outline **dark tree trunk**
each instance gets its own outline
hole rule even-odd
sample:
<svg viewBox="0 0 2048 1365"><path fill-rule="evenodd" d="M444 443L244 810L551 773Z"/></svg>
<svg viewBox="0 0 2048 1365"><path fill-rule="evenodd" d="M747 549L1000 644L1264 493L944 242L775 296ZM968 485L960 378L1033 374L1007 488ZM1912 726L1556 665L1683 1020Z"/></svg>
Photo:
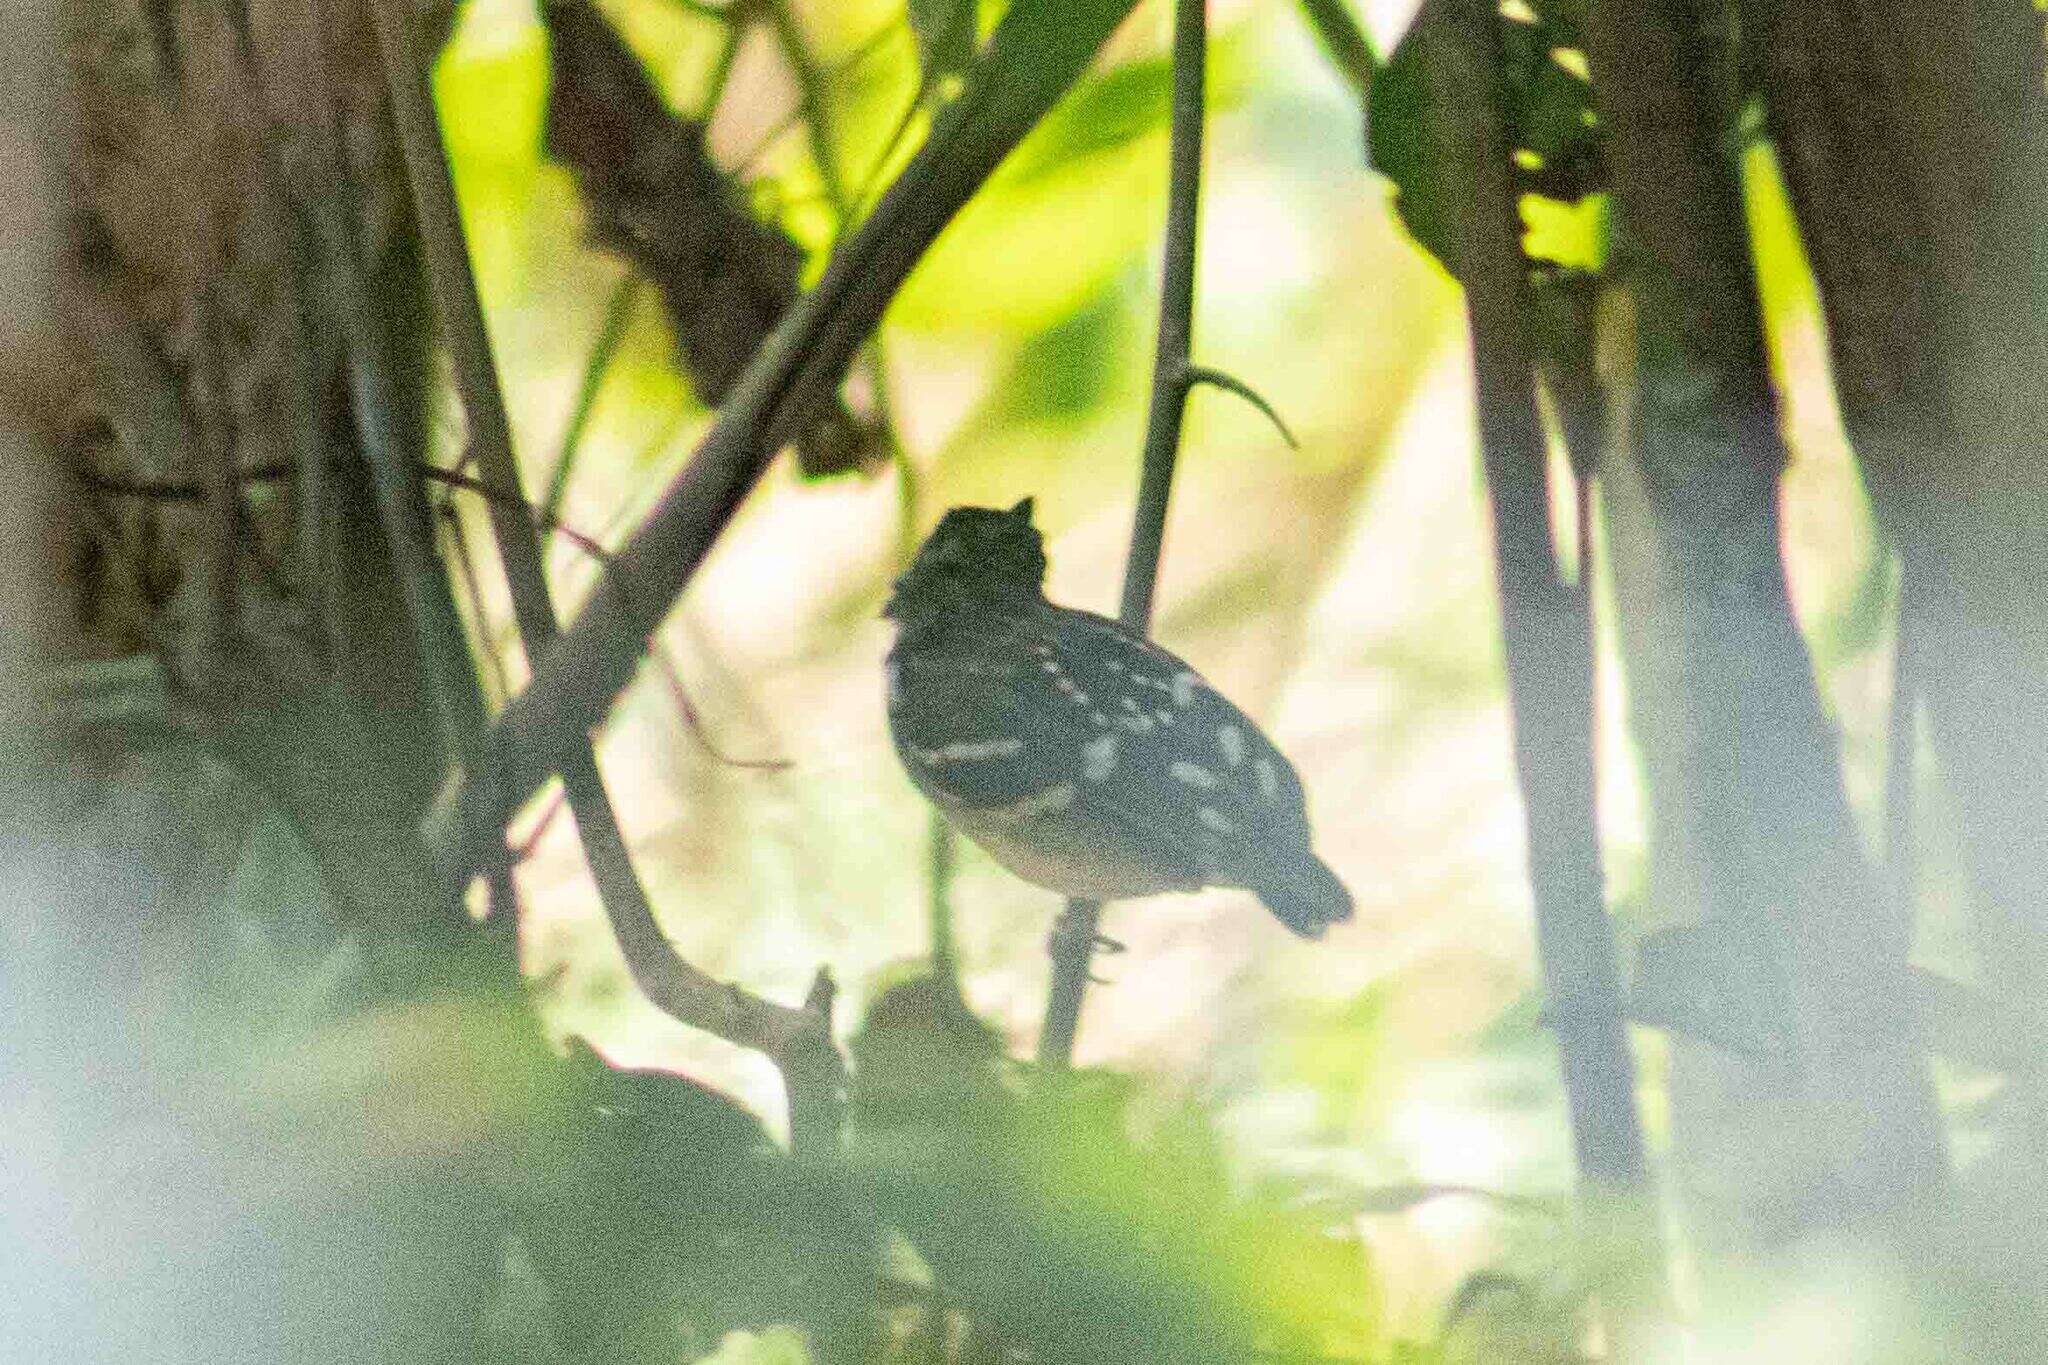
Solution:
<svg viewBox="0 0 2048 1365"><path fill-rule="evenodd" d="M1670 595L1631 634L1652 633L1662 666L1635 667L1632 690L1661 826L1660 911L1698 921L1685 950L1648 954L1649 985L1667 991L1671 972L1728 1010L1725 1021L1751 1057L1681 1038L1673 1104L1681 1164L1715 1212L1698 1220L1703 1239L1739 1256L1783 1250L1805 1235L1874 1227L1942 1187L1945 1165L1937 1113L1905 999L1902 956L1851 823L1839 771L1836 733L1820 702L1805 644L1791 613L1780 547L1778 483L1786 458L1766 364L1732 134L1731 60L1705 5L1599 1L1588 14L1588 46L1618 204L1617 263L1633 319L1632 378L1617 457L1632 463L1619 482L1639 488L1655 540L1632 563L1662 581ZM1624 613L1639 598L1623 584Z"/></svg>

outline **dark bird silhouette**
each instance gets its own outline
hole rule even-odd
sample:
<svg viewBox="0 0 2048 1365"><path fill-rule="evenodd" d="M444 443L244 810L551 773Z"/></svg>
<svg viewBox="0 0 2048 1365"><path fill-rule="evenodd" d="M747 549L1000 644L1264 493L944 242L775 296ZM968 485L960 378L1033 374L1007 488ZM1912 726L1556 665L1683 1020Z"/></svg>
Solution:
<svg viewBox="0 0 2048 1365"><path fill-rule="evenodd" d="M1248 888L1292 931L1309 938L1352 915L1351 896L1313 852L1300 781L1288 761L1248 718L1180 659L1100 615L1052 604L1042 593L1046 559L1028 497L1008 510L959 506L948 512L920 549L883 611L900 629L887 663L888 713L896 749L912 780L958 830L1023 879L1069 896L1108 899L1217 886Z"/></svg>

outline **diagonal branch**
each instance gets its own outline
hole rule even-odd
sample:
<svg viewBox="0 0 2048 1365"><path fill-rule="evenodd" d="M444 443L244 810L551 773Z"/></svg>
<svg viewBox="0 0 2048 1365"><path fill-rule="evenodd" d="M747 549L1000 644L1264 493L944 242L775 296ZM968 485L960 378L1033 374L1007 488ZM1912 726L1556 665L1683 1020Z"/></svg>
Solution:
<svg viewBox="0 0 2048 1365"><path fill-rule="evenodd" d="M564 748L561 765L564 793L580 834L586 860L634 981L653 1003L676 1019L767 1054L783 1074L790 1107L792 1144L800 1150L836 1151L845 1070L831 1039L831 982L821 970L804 1009L790 1010L715 981L681 958L662 932L625 842L586 731ZM438 124L406 9L396 0L377 5L380 44L428 255L431 277L469 426L471 447L488 484L514 493L522 487L503 398L490 348ZM516 496L486 500L524 649L531 661L543 658L557 639L558 627L533 520L526 505Z"/></svg>
<svg viewBox="0 0 2048 1365"><path fill-rule="evenodd" d="M747 369L690 462L619 556L573 625L540 661L528 689L506 707L467 769L450 785L427 823L427 837L449 875L462 880L501 846L505 824L605 715L640 663L645 643L783 442L830 396L847 364L902 282L945 225L1080 74L1135 0L1021 0L999 26L965 93L945 110L931 139L833 259L817 286L788 314Z"/></svg>
<svg viewBox="0 0 2048 1365"><path fill-rule="evenodd" d="M445 570L436 549L433 521L418 471L418 456L399 427L401 381L349 215L349 197L336 146L325 144L316 147L312 211L327 285L342 326L353 417L415 636L422 666L430 684L446 752L461 755L483 731L486 713L467 639ZM322 33L325 17L319 0L314 0L310 32ZM327 54L317 43L314 58L324 66Z"/></svg>

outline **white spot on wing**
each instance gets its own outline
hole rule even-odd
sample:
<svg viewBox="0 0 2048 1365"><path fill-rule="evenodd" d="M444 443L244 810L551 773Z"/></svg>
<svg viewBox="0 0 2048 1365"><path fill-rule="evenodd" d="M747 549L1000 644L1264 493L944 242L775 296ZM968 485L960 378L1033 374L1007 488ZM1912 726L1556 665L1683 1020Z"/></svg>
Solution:
<svg viewBox="0 0 2048 1365"><path fill-rule="evenodd" d="M1011 757L1023 751L1024 743L1020 738L1005 737L991 740L977 741L956 741L936 748L912 750L913 756L928 766L939 766L959 762L978 762Z"/></svg>
<svg viewBox="0 0 2048 1365"><path fill-rule="evenodd" d="M885 670L888 700L893 704L900 704L904 698L901 664L891 659L886 665Z"/></svg>
<svg viewBox="0 0 2048 1365"><path fill-rule="evenodd" d="M1243 761L1246 755L1246 742L1242 731L1235 725L1223 725L1217 732L1218 745L1227 765L1232 768L1238 767Z"/></svg>
<svg viewBox="0 0 2048 1365"><path fill-rule="evenodd" d="M1215 788L1218 784L1218 778L1208 770L1190 762L1184 761L1174 761L1169 768L1169 772L1172 777L1185 784L1206 790Z"/></svg>
<svg viewBox="0 0 2048 1365"><path fill-rule="evenodd" d="M1106 780L1113 770L1116 761L1119 738L1117 734L1110 733L1088 743L1082 749L1084 763L1083 776L1088 782L1099 782Z"/></svg>
<svg viewBox="0 0 2048 1365"><path fill-rule="evenodd" d="M989 814L1000 821L1017 823L1063 811L1074 802L1077 792L1075 784L1063 782L1036 792L1008 805L991 810Z"/></svg>
<svg viewBox="0 0 2048 1365"><path fill-rule="evenodd" d="M1231 820L1213 807L1204 806L1198 809L1198 818L1203 825L1219 834L1230 834L1236 832L1236 826Z"/></svg>
<svg viewBox="0 0 2048 1365"><path fill-rule="evenodd" d="M1193 704L1200 678L1191 671L1183 670L1174 677L1171 688L1174 704L1184 708Z"/></svg>
<svg viewBox="0 0 2048 1365"><path fill-rule="evenodd" d="M1280 786L1277 770L1270 759L1261 756L1254 764L1254 771L1260 795L1263 799L1272 800L1276 798L1279 792Z"/></svg>

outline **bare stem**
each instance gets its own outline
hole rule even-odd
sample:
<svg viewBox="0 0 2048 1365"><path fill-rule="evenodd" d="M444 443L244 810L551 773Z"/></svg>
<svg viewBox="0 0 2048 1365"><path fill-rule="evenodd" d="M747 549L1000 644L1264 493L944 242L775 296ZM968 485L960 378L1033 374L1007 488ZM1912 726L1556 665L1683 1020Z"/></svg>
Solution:
<svg viewBox="0 0 2048 1365"><path fill-rule="evenodd" d="M419 473L420 455L400 429L401 378L348 214L350 199L336 147L319 148L314 213L327 285L343 330L352 415L407 608L423 670L432 688L443 743L452 761L465 752L481 735L487 718L475 667L447 574L437 552L432 516ZM316 0L315 25L325 24Z"/></svg>
<svg viewBox="0 0 2048 1365"><path fill-rule="evenodd" d="M1372 79L1378 64L1372 44L1343 0L1298 0L1299 8L1328 56L1363 105L1370 95Z"/></svg>
<svg viewBox="0 0 2048 1365"><path fill-rule="evenodd" d="M487 483L515 496L487 499L493 531L511 589L515 618L529 659L537 662L556 640L558 628L533 519L518 494L521 484L503 397L489 343L437 119L425 82L425 66L400 0L382 0L377 9L381 47L428 255L435 292L470 430L470 444ZM562 751L560 771L566 800L577 826L590 872L633 979L654 1004L678 1020L766 1053L784 1075L795 1146L836 1146L843 1070L830 1038L830 984L823 972L804 1009L789 1010L714 981L680 957L661 930L624 839L586 730Z"/></svg>
<svg viewBox="0 0 2048 1365"><path fill-rule="evenodd" d="M578 391L540 510L546 516L558 515L565 498L574 466L605 378L623 340L639 290L640 276L629 271L614 288L598 335L580 381Z"/></svg>
<svg viewBox="0 0 2048 1365"><path fill-rule="evenodd" d="M844 231L851 204L838 159L827 71L811 53L797 16L788 0L766 0L763 8L798 88L799 98L812 155L839 231Z"/></svg>
<svg viewBox="0 0 2048 1365"><path fill-rule="evenodd" d="M1197 240L1205 110L1206 0L1177 0L1174 23L1169 192L1166 220L1159 327L1141 477L1120 608L1121 623L1141 635L1149 628L1166 520L1193 366L1191 359ZM1093 954L1098 941L1101 907L1097 902L1070 901L1048 944L1053 974L1037 1059L1042 1065L1065 1066L1070 1062Z"/></svg>
<svg viewBox="0 0 2048 1365"><path fill-rule="evenodd" d="M1619 1358L1631 1359L1658 1322L1665 1290L1663 1260L1636 1101L1636 1079L1605 897L1596 797L1593 629L1585 592L1591 564L1582 558L1579 589L1566 582L1552 530L1548 450L1537 403L1526 278L1505 114L1491 92L1501 87L1500 39L1495 8L1484 0L1458 0L1434 12L1427 74L1431 95L1446 112L1438 158L1463 177L1467 201L1456 248L1466 297L1482 460L1490 508L1518 783L1521 790L1547 1016L1556 1036L1577 1164L1587 1211L1618 1256L1600 1269L1599 1296Z"/></svg>

